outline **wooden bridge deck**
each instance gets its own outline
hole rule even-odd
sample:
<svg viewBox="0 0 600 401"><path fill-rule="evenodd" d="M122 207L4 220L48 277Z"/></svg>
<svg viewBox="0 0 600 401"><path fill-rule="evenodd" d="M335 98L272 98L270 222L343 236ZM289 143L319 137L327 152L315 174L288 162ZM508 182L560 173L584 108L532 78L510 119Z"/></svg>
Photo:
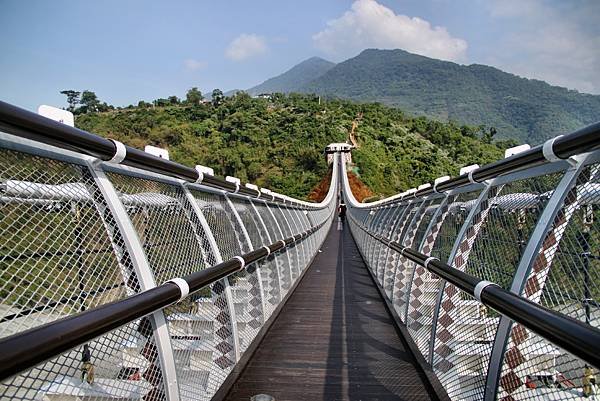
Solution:
<svg viewBox="0 0 600 401"><path fill-rule="evenodd" d="M352 236L347 227L340 231L335 222L322 249L268 332L227 396L226 400L249 400L251 396L262 393L272 395L277 401L296 400L424 400L436 399L408 349L396 330L392 319L360 255Z"/></svg>

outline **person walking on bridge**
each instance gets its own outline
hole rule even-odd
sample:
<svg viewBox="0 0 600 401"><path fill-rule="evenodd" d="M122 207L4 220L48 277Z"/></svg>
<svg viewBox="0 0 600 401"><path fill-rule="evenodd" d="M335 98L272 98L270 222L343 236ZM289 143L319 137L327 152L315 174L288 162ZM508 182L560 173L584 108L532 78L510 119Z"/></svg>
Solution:
<svg viewBox="0 0 600 401"><path fill-rule="evenodd" d="M338 211L338 215L341 221L344 222L346 214L346 206L343 202L339 204Z"/></svg>

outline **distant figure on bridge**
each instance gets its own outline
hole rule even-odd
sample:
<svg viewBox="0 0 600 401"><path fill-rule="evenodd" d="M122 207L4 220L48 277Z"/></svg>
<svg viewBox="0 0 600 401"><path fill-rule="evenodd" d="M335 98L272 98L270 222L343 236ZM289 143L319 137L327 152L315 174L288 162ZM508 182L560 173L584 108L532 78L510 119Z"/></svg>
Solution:
<svg viewBox="0 0 600 401"><path fill-rule="evenodd" d="M82 383L85 378L90 385L93 384L94 378L94 366L91 362L91 353L88 345L86 343L83 348L81 360L82 364L81 371L82 369L81 377Z"/></svg>
<svg viewBox="0 0 600 401"><path fill-rule="evenodd" d="M344 222L346 214L346 206L344 203L340 203L338 210L338 215L341 221Z"/></svg>

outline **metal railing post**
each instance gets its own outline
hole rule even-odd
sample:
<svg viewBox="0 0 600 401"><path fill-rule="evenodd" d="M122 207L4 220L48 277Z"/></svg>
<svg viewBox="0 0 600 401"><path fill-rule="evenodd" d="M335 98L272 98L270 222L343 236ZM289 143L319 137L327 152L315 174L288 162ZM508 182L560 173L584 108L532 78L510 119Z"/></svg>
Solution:
<svg viewBox="0 0 600 401"><path fill-rule="evenodd" d="M223 259L220 251L211 229L202 211L193 195L188 189L184 187L184 193L207 237L210 248L217 263L222 263ZM230 317L232 344L231 344L234 348L235 362L239 361L240 356L239 337L234 307L234 302L230 286L227 278L224 278L219 281L222 286L227 306L227 311Z"/></svg>
<svg viewBox="0 0 600 401"><path fill-rule="evenodd" d="M276 226L277 230L280 234L280 238L284 238L285 236L281 227L269 205L267 202L264 202L265 208L270 215ZM289 277L290 278L289 287L287 288L284 287L285 293L289 290L293 284L293 279L292 266L291 259L289 254L289 250L285 250L284 254L287 259L288 263ZM283 299L283 292L282 297Z"/></svg>
<svg viewBox="0 0 600 401"><path fill-rule="evenodd" d="M237 222L242 230L243 237L247 243L250 250L255 250L257 247L253 245L247 230L238 212L228 195L224 195L225 198ZM258 289L260 300L262 320L260 323L264 323L265 319L266 310L265 297L260 267L256 264L254 273L256 277Z"/></svg>
<svg viewBox="0 0 600 401"><path fill-rule="evenodd" d="M296 256L295 262L296 264L295 268L296 272L296 276L292 278L292 283L298 278L300 274L299 262L300 256L299 258L299 253L297 245L296 244L293 248L294 251ZM279 205L274 206L278 209L283 219L283 224L285 224L289 230L292 236L293 234L294 236L293 231L287 217L283 211L283 208ZM294 271L293 267L291 271Z"/></svg>
<svg viewBox="0 0 600 401"><path fill-rule="evenodd" d="M540 254L545 238L555 230L552 250L546 250L544 257L550 262L558 248L562 236L576 208L575 204L566 205L566 201L577 202L577 185L585 165L581 160L575 166L568 168L561 179L540 216L524 250L518 266L513 276L513 280L510 288L511 292L521 295L534 264ZM489 363L484 395L484 400L491 401L495 400L500 380L500 376L507 346L509 341L513 321L502 314L499 322L497 332L493 344ZM566 209L562 216L564 220L563 224L555 225L555 221L561 209ZM572 192L570 197L568 192ZM548 255L549 251L553 255Z"/></svg>
<svg viewBox="0 0 600 401"><path fill-rule="evenodd" d="M156 283L138 235L114 187L99 164L89 162L88 167L96 184L103 196L111 212L123 239L125 246L139 282L140 290L144 291L156 287ZM158 355L164 380L166 396L168 401L179 401L180 397L174 356L166 318L163 311L158 311L148 316L152 325L154 340Z"/></svg>
<svg viewBox="0 0 600 401"><path fill-rule="evenodd" d="M493 180L485 183L484 187L479 194L476 201L462 225L460 230L454 242L453 247L447 259L447 264L452 265L455 256L458 250L460 244L468 229L469 229L474 218L479 212L480 207L484 201L488 199L489 192L493 184ZM445 280L442 280L440 284L440 289L434 308L431 332L431 339L429 349L429 362L431 366L433 366L433 362L435 343L435 339L437 328L437 324L445 287L447 284Z"/></svg>
<svg viewBox="0 0 600 401"><path fill-rule="evenodd" d="M403 288L406 277L405 270L413 263L401 255L400 260L401 264L397 266L393 284L391 301L396 309L396 306L403 307L400 303L404 300L409 291L403 292ZM419 225L427 205L428 205L429 201L428 197L424 197L419 204L417 209L413 215L411 220L406 229L405 235L400 243L404 246L411 247ZM402 310L397 310L399 316L405 325L406 323L406 315L402 313ZM398 267L402 268L402 271L399 271Z"/></svg>
<svg viewBox="0 0 600 401"><path fill-rule="evenodd" d="M400 211L400 207L395 204L390 206L393 210L390 214L386 219L386 223L382 230L381 235L388 239L391 234L391 230L395 225ZM374 273L376 278L379 278L379 273L381 269L385 263L385 259L382 258L386 252L386 250L389 248L385 246L381 246L377 254Z"/></svg>
<svg viewBox="0 0 600 401"><path fill-rule="evenodd" d="M398 212L395 218L395 220L389 231L387 238L392 239L396 232L397 228L402 226L404 217L408 208L408 206L402 202L397 205ZM383 261L383 265L379 272L378 277L380 283L382 287L385 291L385 285L386 271L388 267L388 260L390 259L390 255L392 251L389 247L386 247L385 254Z"/></svg>
<svg viewBox="0 0 600 401"><path fill-rule="evenodd" d="M274 268L276 276L275 278L277 285L278 290L277 297L277 303L279 303L283 297L282 294L283 290L282 285L280 274L280 270L281 266L278 256L273 256L273 260ZM251 199L249 202L253 211L262 227L266 237L269 244L273 242L268 229L254 202Z"/></svg>

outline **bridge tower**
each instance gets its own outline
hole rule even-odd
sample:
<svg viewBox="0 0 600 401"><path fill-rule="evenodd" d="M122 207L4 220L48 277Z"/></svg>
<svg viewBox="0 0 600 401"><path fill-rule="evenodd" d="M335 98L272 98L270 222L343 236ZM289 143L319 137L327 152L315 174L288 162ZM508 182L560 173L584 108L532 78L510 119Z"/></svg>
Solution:
<svg viewBox="0 0 600 401"><path fill-rule="evenodd" d="M339 152L341 153L342 159L345 163L352 163L351 155L351 151L356 147L351 144L345 143L332 143L327 145L324 151L328 164L332 164L334 160L334 153Z"/></svg>

